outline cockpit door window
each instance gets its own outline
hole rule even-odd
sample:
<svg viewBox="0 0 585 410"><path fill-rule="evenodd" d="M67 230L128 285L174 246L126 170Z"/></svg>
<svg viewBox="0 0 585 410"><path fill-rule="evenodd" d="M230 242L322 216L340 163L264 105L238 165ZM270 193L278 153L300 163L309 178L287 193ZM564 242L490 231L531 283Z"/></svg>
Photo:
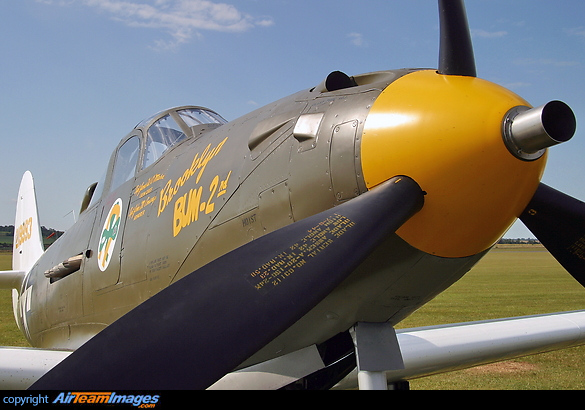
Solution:
<svg viewBox="0 0 585 410"><path fill-rule="evenodd" d="M117 153L114 169L110 186L110 191L114 190L125 182L134 177L136 171L136 167L140 153L140 140L137 136L133 136L124 143L119 149Z"/></svg>

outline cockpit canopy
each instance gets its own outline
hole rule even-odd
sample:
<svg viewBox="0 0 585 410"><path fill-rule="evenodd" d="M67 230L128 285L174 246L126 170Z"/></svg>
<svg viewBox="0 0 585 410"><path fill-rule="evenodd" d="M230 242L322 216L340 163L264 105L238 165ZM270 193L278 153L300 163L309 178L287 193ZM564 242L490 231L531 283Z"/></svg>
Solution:
<svg viewBox="0 0 585 410"><path fill-rule="evenodd" d="M106 173L97 185L93 184L88 190L82 203L81 212L95 203L101 197L104 188L111 192L130 179L138 172L152 165L166 152L184 140L196 138L204 132L218 127L228 122L214 111L202 107L190 106L183 106L162 111L140 122L128 136L123 139L113 155L112 161Z"/></svg>
<svg viewBox="0 0 585 410"><path fill-rule="evenodd" d="M145 149L141 168L146 168L155 162L162 154L175 145L184 140L190 137L196 137L202 125L216 124L221 125L228 122L218 114L210 110L200 107L180 107L161 112L143 121L136 126L137 129L144 129L143 134L145 137Z"/></svg>

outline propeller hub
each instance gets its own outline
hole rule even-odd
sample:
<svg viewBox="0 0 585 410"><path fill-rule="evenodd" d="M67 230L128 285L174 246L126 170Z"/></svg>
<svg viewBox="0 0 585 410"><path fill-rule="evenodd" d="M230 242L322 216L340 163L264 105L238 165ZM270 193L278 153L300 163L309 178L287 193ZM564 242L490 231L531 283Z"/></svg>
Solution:
<svg viewBox="0 0 585 410"><path fill-rule="evenodd" d="M513 107L530 105L524 100L505 88L484 80L467 76L441 75L431 69L407 74L388 86L375 101L365 122L361 148L362 171L368 190L396 175L406 175L414 179L426 193L424 208L396 233L413 246L428 253L445 257L463 257L477 254L491 247L511 226L527 205L537 188L545 166L546 155L532 161L523 161L510 154L502 137L502 120Z"/></svg>
<svg viewBox="0 0 585 410"><path fill-rule="evenodd" d="M544 153L546 148L568 141L572 138L576 130L576 118L571 108L561 101L553 101L534 109L524 106L514 107L506 114L503 125L503 135L506 145L511 153L521 159L530 161L540 158Z"/></svg>

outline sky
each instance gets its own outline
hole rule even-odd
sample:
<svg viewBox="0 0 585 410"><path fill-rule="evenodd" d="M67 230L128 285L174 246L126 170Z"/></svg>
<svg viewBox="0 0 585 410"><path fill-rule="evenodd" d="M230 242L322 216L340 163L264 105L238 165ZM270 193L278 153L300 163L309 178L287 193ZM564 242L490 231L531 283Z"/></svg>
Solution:
<svg viewBox="0 0 585 410"><path fill-rule="evenodd" d="M224 0L4 0L0 1L0 133L3 171L0 180L0 225L13 225L17 192L23 172L30 169L35 179L41 225L66 231L74 222L86 187L100 178L115 146L140 121L161 110L178 105L198 105L211 108L230 121L289 94L318 85L331 71L340 70L350 75L406 67L436 68L438 59L438 16L436 0ZM478 76L511 89L536 106L558 99L570 105L577 116L578 128L575 137L568 143L552 148L542 182L585 201L585 125L585 76L585 2L581 0L467 0L467 9L474 46ZM518 222L505 237L532 237L529 231Z"/></svg>

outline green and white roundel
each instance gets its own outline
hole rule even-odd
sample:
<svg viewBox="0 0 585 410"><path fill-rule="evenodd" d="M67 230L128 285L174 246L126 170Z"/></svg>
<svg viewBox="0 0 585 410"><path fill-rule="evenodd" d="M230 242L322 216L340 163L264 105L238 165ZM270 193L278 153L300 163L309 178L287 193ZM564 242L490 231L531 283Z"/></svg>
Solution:
<svg viewBox="0 0 585 410"><path fill-rule="evenodd" d="M119 197L112 206L104 223L99 242L98 253L98 265L101 271L105 271L110 263L119 231L120 222L121 222L123 204L121 199Z"/></svg>

